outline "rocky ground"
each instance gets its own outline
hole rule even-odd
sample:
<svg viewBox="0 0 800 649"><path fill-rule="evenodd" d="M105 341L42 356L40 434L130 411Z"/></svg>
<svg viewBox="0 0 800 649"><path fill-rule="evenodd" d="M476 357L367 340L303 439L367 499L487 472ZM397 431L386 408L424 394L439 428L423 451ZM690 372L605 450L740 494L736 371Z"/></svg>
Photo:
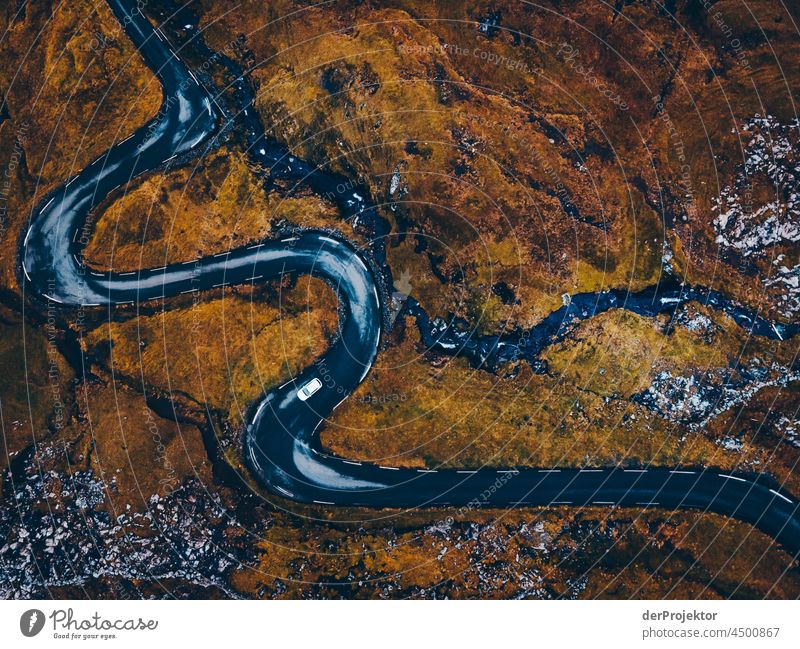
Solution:
<svg viewBox="0 0 800 649"><path fill-rule="evenodd" d="M578 292L649 287L667 274L722 291L774 321L797 321L800 218L797 185L798 122L791 108L798 79L797 12L777 2L662 3L374 2L244 2L233 12L223 3L200 0L191 4L208 46L241 68L268 134L308 161L329 165L361 185L393 228L386 244L396 303L376 368L323 429L323 444L342 455L411 466L694 465L769 472L797 496L800 451L797 342L753 337L724 313L690 302L670 317L646 318L618 308L581 322L568 337L543 351L541 367L520 361L491 371L425 349L412 318L397 311L410 295L433 317L460 318L479 334L525 331ZM36 201L157 113L162 91L102 2L82 0L66 4L13 2L1 10L0 211L0 410L4 440L0 516L0 595L11 597L768 597L800 596L800 568L769 539L747 525L700 513L592 509L462 512L332 511L302 507L258 493L240 462L241 415L255 396L310 362L336 333L335 298L327 285L308 279L173 301L134 313L55 313L23 296L16 273L17 242ZM259 239L285 224L334 228L368 246L365 226L343 220L327 197L266 182L235 125L213 152L188 166L140 178L96 215L86 257L97 267L127 270L208 254ZM209 87L225 88L231 72L187 48L187 59ZM168 4L151 1L146 11L175 41L188 37Z"/></svg>

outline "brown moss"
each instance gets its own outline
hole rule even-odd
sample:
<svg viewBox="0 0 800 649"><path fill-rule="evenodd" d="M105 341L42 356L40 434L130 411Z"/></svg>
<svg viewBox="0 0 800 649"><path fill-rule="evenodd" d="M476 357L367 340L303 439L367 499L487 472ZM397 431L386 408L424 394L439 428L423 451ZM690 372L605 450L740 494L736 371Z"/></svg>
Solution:
<svg viewBox="0 0 800 649"><path fill-rule="evenodd" d="M108 323L86 336L87 349L101 355L117 374L139 380L161 391L188 395L196 402L224 411L234 424L240 423L245 410L258 395L295 374L323 351L336 327L335 299L331 290L319 280L303 277L293 290L281 299L251 301L245 294L232 294L225 297L120 323Z"/></svg>
<svg viewBox="0 0 800 649"><path fill-rule="evenodd" d="M157 266L172 262L188 260L241 246L267 237L273 225L280 221L303 227L324 227L340 221L331 206L312 194L283 198L278 191L266 193L243 153L223 148L198 162L196 166L157 174L146 178L103 211L98 219L93 236L85 251L86 258L95 266L123 270Z"/></svg>
<svg viewBox="0 0 800 649"><path fill-rule="evenodd" d="M39 329L22 322L19 316L4 307L0 307L0 412L2 419L3 450L0 454L0 471L4 470L18 453L36 442L41 442L61 432L70 422L73 399L71 382L75 375L62 355L58 346L60 340L55 329L46 327Z"/></svg>
<svg viewBox="0 0 800 649"><path fill-rule="evenodd" d="M671 335L664 335L665 323L624 310L611 310L581 323L569 339L547 348L542 355L553 373L575 385L602 396L629 397L647 388L658 373L665 370L681 372L694 369L702 371L727 365L729 358L737 356L744 337L733 322L728 336L719 336L712 340L705 340L699 334L678 326ZM706 311L713 318L717 319L714 313Z"/></svg>
<svg viewBox="0 0 800 649"><path fill-rule="evenodd" d="M150 409L143 396L119 384L89 384L78 390L79 407L79 421L75 427L78 432L77 448L72 451L75 456L80 449L94 475L106 485L111 508L122 511L129 505L136 510L147 510L151 495L164 496L178 488L188 478L196 478L206 485L211 481L210 466L200 432L197 427L186 423L180 424L161 418Z"/></svg>
<svg viewBox="0 0 800 649"><path fill-rule="evenodd" d="M532 598L668 598L791 597L800 585L789 556L770 546L771 540L748 526L713 515L643 511L589 508L581 509L470 512L470 524L446 521L432 513L429 527L408 526L403 516L391 517L391 527L366 522L358 529L339 529L310 522L294 526L280 516L259 546L257 565L234 572L232 583L241 593L268 598L339 597L369 598L468 597L497 598L526 596ZM730 558L741 549L742 561Z"/></svg>

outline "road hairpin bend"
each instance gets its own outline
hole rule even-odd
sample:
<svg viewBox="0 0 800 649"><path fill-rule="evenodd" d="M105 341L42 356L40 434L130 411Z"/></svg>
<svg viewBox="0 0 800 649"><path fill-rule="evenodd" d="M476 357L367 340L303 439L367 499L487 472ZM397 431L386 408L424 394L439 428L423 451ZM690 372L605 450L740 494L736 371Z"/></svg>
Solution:
<svg viewBox="0 0 800 649"><path fill-rule="evenodd" d="M746 521L775 538L792 555L800 554L800 514L797 501L765 476L731 474L711 469L539 469L527 467L470 471L399 468L352 461L325 453L316 432L328 414L362 382L376 359L381 333L382 309L377 280L359 252L349 243L324 232L310 230L196 260L130 273L99 272L87 267L81 259L81 230L89 213L118 187L182 154L188 154L215 132L219 116L212 97L188 70L159 29L153 27L129 0L108 0L114 13L164 87L165 101L157 118L111 149L47 197L34 212L22 244L20 265L28 291L63 308L104 307L138 303L221 286L266 281L286 273L316 275L336 287L343 314L338 337L324 355L292 380L262 396L249 414L244 444L246 460L259 482L272 493L301 502L374 507L482 506L489 507L571 505L690 508L714 512Z"/></svg>

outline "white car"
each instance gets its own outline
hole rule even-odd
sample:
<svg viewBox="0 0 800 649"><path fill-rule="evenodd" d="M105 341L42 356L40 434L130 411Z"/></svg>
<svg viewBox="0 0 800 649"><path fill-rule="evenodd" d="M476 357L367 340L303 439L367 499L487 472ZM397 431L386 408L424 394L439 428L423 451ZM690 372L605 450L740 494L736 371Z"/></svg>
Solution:
<svg viewBox="0 0 800 649"><path fill-rule="evenodd" d="M298 390L298 396L301 401L305 401L309 398L315 393L322 387L322 381L318 378L313 378L304 385Z"/></svg>

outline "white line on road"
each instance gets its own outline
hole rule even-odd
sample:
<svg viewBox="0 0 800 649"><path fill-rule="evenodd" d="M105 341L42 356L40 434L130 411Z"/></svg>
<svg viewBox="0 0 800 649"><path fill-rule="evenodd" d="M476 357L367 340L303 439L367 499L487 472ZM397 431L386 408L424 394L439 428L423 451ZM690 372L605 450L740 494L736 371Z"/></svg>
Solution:
<svg viewBox="0 0 800 649"><path fill-rule="evenodd" d="M725 474L719 474L719 477L727 479L730 479L742 482L748 482L747 480L738 477Z"/></svg>
<svg viewBox="0 0 800 649"><path fill-rule="evenodd" d="M772 489L769 489L770 492L779 497L785 501L791 504L792 504L792 500L782 494Z"/></svg>

